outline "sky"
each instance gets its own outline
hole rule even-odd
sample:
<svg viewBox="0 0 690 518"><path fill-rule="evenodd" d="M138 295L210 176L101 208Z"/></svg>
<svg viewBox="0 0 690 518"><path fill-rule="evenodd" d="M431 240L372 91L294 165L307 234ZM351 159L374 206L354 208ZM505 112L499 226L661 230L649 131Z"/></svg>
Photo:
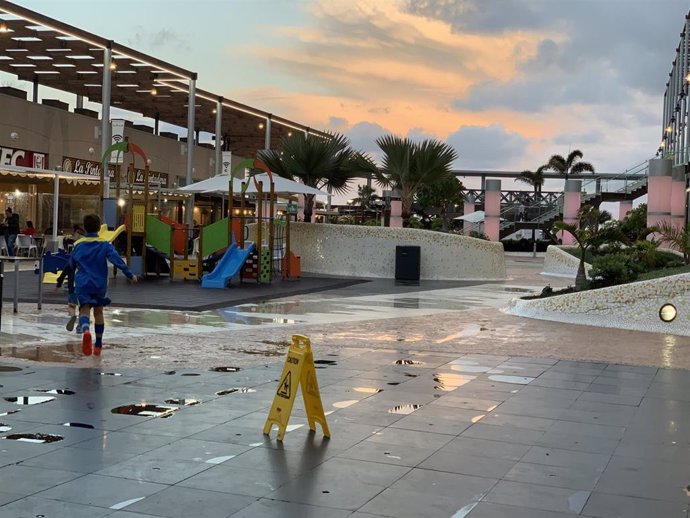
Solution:
<svg viewBox="0 0 690 518"><path fill-rule="evenodd" d="M454 165L457 169L534 170L551 156L579 148L599 172L618 173L654 155L660 141L663 94L685 16L690 8L689 0L146 0L60 0L14 0L20 4L89 31L94 32L199 73L199 87L313 127L347 134L354 148L377 156L376 138L388 133L415 138L440 138L455 148L460 156Z"/></svg>

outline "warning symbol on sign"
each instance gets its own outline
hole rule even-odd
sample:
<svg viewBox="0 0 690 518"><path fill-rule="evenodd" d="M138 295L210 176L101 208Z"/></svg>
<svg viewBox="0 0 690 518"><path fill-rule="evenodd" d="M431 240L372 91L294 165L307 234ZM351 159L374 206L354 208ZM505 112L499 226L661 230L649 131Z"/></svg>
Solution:
<svg viewBox="0 0 690 518"><path fill-rule="evenodd" d="M319 392L318 384L310 341L308 337L300 335L293 335L292 340L281 376L277 391L263 429L263 434L269 434L273 426L278 426L278 441L282 441L287 430L288 423L295 399L301 387L309 429L316 432L316 423L320 424L325 437L331 437ZM294 391L292 384L293 380L295 384Z"/></svg>
<svg viewBox="0 0 690 518"><path fill-rule="evenodd" d="M280 382L279 388L277 392L277 395L285 399L291 399L291 372L288 372L281 383Z"/></svg>

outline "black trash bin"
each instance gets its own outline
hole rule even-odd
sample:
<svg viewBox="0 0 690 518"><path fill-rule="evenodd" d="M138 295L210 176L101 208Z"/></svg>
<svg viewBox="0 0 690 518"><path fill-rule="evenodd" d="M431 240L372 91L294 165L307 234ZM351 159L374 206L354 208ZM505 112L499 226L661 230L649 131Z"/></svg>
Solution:
<svg viewBox="0 0 690 518"><path fill-rule="evenodd" d="M419 281L420 277L420 246L396 246L395 276L395 280L408 281Z"/></svg>

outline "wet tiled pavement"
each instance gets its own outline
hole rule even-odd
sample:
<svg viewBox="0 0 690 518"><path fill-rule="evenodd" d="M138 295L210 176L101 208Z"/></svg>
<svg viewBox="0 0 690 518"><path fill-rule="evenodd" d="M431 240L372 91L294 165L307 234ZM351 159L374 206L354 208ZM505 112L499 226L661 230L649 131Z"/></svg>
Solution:
<svg viewBox="0 0 690 518"><path fill-rule="evenodd" d="M439 353L406 354L400 351L347 348L323 356L316 345L317 373L332 435L330 440L308 430L299 397L283 444L261 434L282 365L279 361L241 368L238 372L216 372L206 369L179 369L174 372L153 369L73 368L32 364L0 366L0 517L247 517L343 517L552 518L576 515L601 518L687 517L690 495L690 371L537 358ZM143 403L168 407L168 418L112 412L113 408ZM62 437L54 442L35 442L23 435ZM70 395L39 391L56 389L74 391ZM53 398L39 404L21 405L37 398ZM254 390L238 390L219 397L216 393L234 388Z"/></svg>

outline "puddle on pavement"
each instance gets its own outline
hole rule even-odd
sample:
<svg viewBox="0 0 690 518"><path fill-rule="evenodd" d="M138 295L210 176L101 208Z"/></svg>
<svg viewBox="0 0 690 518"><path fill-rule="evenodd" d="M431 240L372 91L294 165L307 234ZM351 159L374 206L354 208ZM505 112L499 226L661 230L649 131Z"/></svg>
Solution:
<svg viewBox="0 0 690 518"><path fill-rule="evenodd" d="M326 360L320 359L314 361L314 364L319 365L331 365L329 366L337 365L337 361L333 360Z"/></svg>
<svg viewBox="0 0 690 518"><path fill-rule="evenodd" d="M127 405L116 407L110 411L114 414L133 415L145 417L154 417L167 418L173 415L173 413L179 408L175 407L149 404L134 404L130 405Z"/></svg>
<svg viewBox="0 0 690 518"><path fill-rule="evenodd" d="M1 366L0 364L0 372L15 372L23 370L21 369L23 368L11 366Z"/></svg>
<svg viewBox="0 0 690 518"><path fill-rule="evenodd" d="M414 378L419 376L417 374L405 373L403 374L407 377L409 377Z"/></svg>
<svg viewBox="0 0 690 518"><path fill-rule="evenodd" d="M438 384L433 387L437 390L448 391L454 390L468 383L474 379L476 379L476 376L466 376L450 373L437 373L433 375L434 381Z"/></svg>
<svg viewBox="0 0 690 518"><path fill-rule="evenodd" d="M0 424L0 432L6 432L11 430L12 428L11 426L1 423Z"/></svg>
<svg viewBox="0 0 690 518"><path fill-rule="evenodd" d="M63 437L59 435L47 434L42 434L38 433L34 434L25 433L23 434L12 434L1 438L3 439L10 440L14 440L22 442L36 443L36 444L57 442L63 440Z"/></svg>
<svg viewBox="0 0 690 518"><path fill-rule="evenodd" d="M236 352L249 355L257 355L269 357L280 356L284 355L284 351L278 350L257 350L237 349ZM227 349L230 350L235 350L233 349Z"/></svg>
<svg viewBox="0 0 690 518"><path fill-rule="evenodd" d="M174 371L167 371L162 374L166 375L172 375L176 374L176 371L172 370Z"/></svg>
<svg viewBox="0 0 690 518"><path fill-rule="evenodd" d="M166 399L164 402L167 404L185 406L192 406L200 404L200 400L195 399L173 398L171 399Z"/></svg>
<svg viewBox="0 0 690 518"><path fill-rule="evenodd" d="M112 376L119 377L123 375L121 373L111 372L100 372L99 375L102 376Z"/></svg>
<svg viewBox="0 0 690 518"><path fill-rule="evenodd" d="M370 387L354 387L353 390L360 393L369 394L375 394L379 393L383 391L383 389Z"/></svg>
<svg viewBox="0 0 690 518"><path fill-rule="evenodd" d="M44 393L60 395L74 395L75 393L74 391L67 389L34 389L35 391Z"/></svg>
<svg viewBox="0 0 690 518"><path fill-rule="evenodd" d="M0 417L2 417L20 412L21 411L20 409L16 409L16 410L5 411L5 412L0 413Z"/></svg>
<svg viewBox="0 0 690 518"><path fill-rule="evenodd" d="M38 362L73 363L81 357L80 347L74 344L58 345L52 345L44 344L30 346L24 344L38 341L37 337L28 337L22 338L22 335L12 335L18 346L6 346L0 347L0 356L9 357ZM15 367L0 367L0 372L15 372L22 369Z"/></svg>
<svg viewBox="0 0 690 518"><path fill-rule="evenodd" d="M256 392L256 390L251 388L245 387L236 387L232 388L226 389L216 392L216 395L221 396L230 394L235 393L251 393Z"/></svg>
<svg viewBox="0 0 690 518"><path fill-rule="evenodd" d="M387 385L395 386L400 384L400 382L387 382Z"/></svg>
<svg viewBox="0 0 690 518"><path fill-rule="evenodd" d="M215 372L232 373L240 371L240 367L235 367L222 366L218 367L213 367L208 370Z"/></svg>
<svg viewBox="0 0 690 518"><path fill-rule="evenodd" d="M473 502L469 504L458 510L455 514L453 514L451 518L463 518L467 517L470 512L480 503L478 502Z"/></svg>
<svg viewBox="0 0 690 518"><path fill-rule="evenodd" d="M419 404L403 404L401 405L397 405L387 411L389 412L387 413L406 415L410 414L423 405Z"/></svg>
<svg viewBox="0 0 690 518"><path fill-rule="evenodd" d="M423 362L415 360L409 359L399 359L394 362L395 365L421 365L424 363Z"/></svg>
<svg viewBox="0 0 690 518"><path fill-rule="evenodd" d="M5 397L4 400L11 403L18 405L33 405L47 403L56 399L54 397L42 396L20 396L16 397Z"/></svg>
<svg viewBox="0 0 690 518"><path fill-rule="evenodd" d="M524 288L510 287L505 287L504 290L505 292L524 293L536 293L535 290L531 289Z"/></svg>
<svg viewBox="0 0 690 518"><path fill-rule="evenodd" d="M339 401L332 404L332 406L339 409L343 409L353 405L357 403L360 400L346 400L344 401Z"/></svg>
<svg viewBox="0 0 690 518"><path fill-rule="evenodd" d="M524 385L528 384L536 379L532 377L517 376L503 375L490 375L489 378L490 380L499 382Z"/></svg>
<svg viewBox="0 0 690 518"><path fill-rule="evenodd" d="M67 427L71 427L89 429L94 429L96 428L92 425L84 423L74 422L67 422L69 423L64 423L63 426Z"/></svg>

